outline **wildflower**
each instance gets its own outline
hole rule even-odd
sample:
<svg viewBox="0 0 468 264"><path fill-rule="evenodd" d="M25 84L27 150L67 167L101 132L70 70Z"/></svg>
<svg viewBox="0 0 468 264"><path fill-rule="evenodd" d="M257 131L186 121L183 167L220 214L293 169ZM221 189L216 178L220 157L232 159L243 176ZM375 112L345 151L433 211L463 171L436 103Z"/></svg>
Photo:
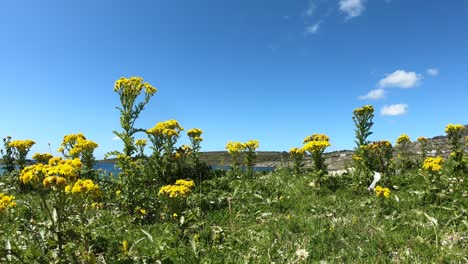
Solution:
<svg viewBox="0 0 468 264"><path fill-rule="evenodd" d="M0 193L0 213L6 212L5 211L9 208L16 207L17 205L17 203L13 200L15 200L15 196L9 196L3 193Z"/></svg>
<svg viewBox="0 0 468 264"><path fill-rule="evenodd" d="M374 191L376 195L376 196L381 197L389 198L391 193L390 189L388 188L384 188L380 186L376 186L374 190Z"/></svg>
<svg viewBox="0 0 468 264"><path fill-rule="evenodd" d="M147 213L146 209L140 208L139 211L141 215L146 215Z"/></svg>
<svg viewBox="0 0 468 264"><path fill-rule="evenodd" d="M446 126L445 133L450 134L457 134L463 132L465 128L463 125L459 124L449 124Z"/></svg>
<svg viewBox="0 0 468 264"><path fill-rule="evenodd" d="M318 134L316 133L310 136L307 136L303 141L304 144L311 141L324 141L329 142L329 137L327 135L323 134Z"/></svg>
<svg viewBox="0 0 468 264"><path fill-rule="evenodd" d="M147 133L156 136L161 136L170 138L175 137L179 135L179 132L184 130L179 124L177 121L172 119L173 120L169 120L157 123L153 128L147 130Z"/></svg>
<svg viewBox="0 0 468 264"><path fill-rule="evenodd" d="M226 146L226 148L229 154L237 154L244 150L245 149L245 145L243 143L239 142L228 142Z"/></svg>
<svg viewBox="0 0 468 264"><path fill-rule="evenodd" d="M129 247L128 249L128 242L127 240L123 240L122 243L122 250L124 255L128 255L129 252L128 251Z"/></svg>
<svg viewBox="0 0 468 264"><path fill-rule="evenodd" d="M191 188L195 186L194 182L192 181L194 180L185 180L179 179L181 180L177 180L175 184L178 185L185 186L189 188Z"/></svg>
<svg viewBox="0 0 468 264"><path fill-rule="evenodd" d="M441 170L442 168L442 164L444 163L444 159L442 157L438 156L436 157L429 157L425 159L423 165L423 169L424 169L430 172L437 172Z"/></svg>
<svg viewBox="0 0 468 264"><path fill-rule="evenodd" d="M309 254L305 249L297 249L295 253L299 260L304 260L308 258Z"/></svg>
<svg viewBox="0 0 468 264"><path fill-rule="evenodd" d="M397 139L397 141L396 141L398 145L408 144L412 142L411 141L408 135L404 134L400 135Z"/></svg>
<svg viewBox="0 0 468 264"><path fill-rule="evenodd" d="M245 149L252 151L255 151L259 146L259 141L257 140L251 140L247 141L247 142L243 144Z"/></svg>
<svg viewBox="0 0 468 264"><path fill-rule="evenodd" d="M191 190L195 185L193 181L179 180L178 179L174 185L166 185L161 187L158 193L158 195L164 195L170 197L170 198L181 197L187 196L191 191Z"/></svg>
<svg viewBox="0 0 468 264"><path fill-rule="evenodd" d="M141 147L139 146L143 147L146 146L147 142L145 139L139 139L135 141L135 145Z"/></svg>
<svg viewBox="0 0 468 264"><path fill-rule="evenodd" d="M187 135L192 138L200 137L200 135L204 132L201 129L197 128L192 128L187 131Z"/></svg>
<svg viewBox="0 0 468 264"><path fill-rule="evenodd" d="M19 151L29 151L29 149L36 143L32 140L15 140L10 142L9 141L9 146L18 150Z"/></svg>
<svg viewBox="0 0 468 264"><path fill-rule="evenodd" d="M78 179L73 185L69 185L65 187L65 192L75 194L88 194L94 196L99 196L100 194L99 186L89 179L84 180Z"/></svg>
<svg viewBox="0 0 468 264"><path fill-rule="evenodd" d="M32 158L38 163L47 164L49 160L53 157L51 154L47 153L42 154L40 153L35 153Z"/></svg>
<svg viewBox="0 0 468 264"><path fill-rule="evenodd" d="M117 196L120 196L121 194L121 190L118 190L115 192Z"/></svg>

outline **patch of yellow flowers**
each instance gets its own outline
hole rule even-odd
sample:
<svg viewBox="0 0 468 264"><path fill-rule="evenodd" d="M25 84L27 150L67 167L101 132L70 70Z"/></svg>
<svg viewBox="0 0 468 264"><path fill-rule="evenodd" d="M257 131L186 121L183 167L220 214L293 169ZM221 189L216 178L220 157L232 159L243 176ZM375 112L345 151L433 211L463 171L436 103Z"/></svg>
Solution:
<svg viewBox="0 0 468 264"><path fill-rule="evenodd" d="M32 158L38 163L47 164L52 157L53 159L53 156L51 154L47 153L42 154L40 153L35 153Z"/></svg>
<svg viewBox="0 0 468 264"><path fill-rule="evenodd" d="M94 196L98 196L100 195L100 191L99 186L89 179L81 180L83 179L78 179L73 185L69 185L65 187L65 191L66 193L79 194L86 194Z"/></svg>
<svg viewBox="0 0 468 264"><path fill-rule="evenodd" d="M143 82L143 78L139 77L132 77L128 78L122 77L120 79L116 81L114 87L114 91L119 93L120 94L131 97L137 97L141 92L144 88L146 93L152 95L156 93L157 89L148 83L147 82Z"/></svg>
<svg viewBox="0 0 468 264"><path fill-rule="evenodd" d="M78 157L84 153L92 153L98 146L99 145L95 142L90 140L87 140L85 136L81 133L77 133L79 134L72 134L64 136L63 141L62 139L61 147L57 150L65 154L65 152L63 151L67 150L69 155L70 156L74 158Z"/></svg>
<svg viewBox="0 0 468 264"><path fill-rule="evenodd" d="M463 125L459 124L448 124L445 129L445 133L450 134L457 134L463 131L466 128Z"/></svg>
<svg viewBox="0 0 468 264"><path fill-rule="evenodd" d="M226 146L226 148L229 154L237 154L244 150L245 149L245 145L243 143L239 142L233 142L229 141Z"/></svg>
<svg viewBox="0 0 468 264"><path fill-rule="evenodd" d="M158 193L158 195L163 195L167 196L171 198L182 197L184 197L190 194L191 190L195 185L193 181L191 180L177 180L175 184L173 185L166 185L161 187Z"/></svg>
<svg viewBox="0 0 468 264"><path fill-rule="evenodd" d="M400 135L397 139L396 143L399 145L401 145L411 143L410 137L406 134L401 134L403 135Z"/></svg>
<svg viewBox="0 0 468 264"><path fill-rule="evenodd" d="M365 105L365 106L358 108L357 107L354 111L353 110L354 114L359 115L363 115L367 113L373 113L374 111L374 109L372 105Z"/></svg>
<svg viewBox="0 0 468 264"><path fill-rule="evenodd" d="M42 183L46 188L53 184L65 185L67 180L72 181L77 180L82 165L81 161L77 158L72 160L63 160L59 157L55 157L48 160L48 164L44 164L40 163L33 165L28 166L24 168L21 172L20 177L20 181L25 184L32 183L36 183L42 181Z"/></svg>
<svg viewBox="0 0 468 264"><path fill-rule="evenodd" d="M298 148L294 147L290 149L289 154L290 152L290 157L294 159L294 158L299 157L303 157L305 153L305 150L302 148Z"/></svg>
<svg viewBox="0 0 468 264"><path fill-rule="evenodd" d="M18 204L14 201L15 199L15 197L13 196L9 196L3 193L0 193L0 213L4 213L9 208L18 206L16 205Z"/></svg>
<svg viewBox="0 0 468 264"><path fill-rule="evenodd" d="M374 190L374 193L377 195L375 196L389 198L391 193L391 192L389 188L385 188L380 186L376 186Z"/></svg>
<svg viewBox="0 0 468 264"><path fill-rule="evenodd" d="M169 137L170 138L179 136L180 131L184 130L179 124L176 120L172 119L173 120L169 120L157 123L154 127L147 130L147 133L152 135Z"/></svg>
<svg viewBox="0 0 468 264"><path fill-rule="evenodd" d="M307 136L303 141L304 145L303 149L311 153L323 153L323 152L326 148L330 146L329 139L328 135L322 134L317 134L317 133L310 136Z"/></svg>
<svg viewBox="0 0 468 264"><path fill-rule="evenodd" d="M424 160L422 168L430 172L437 172L441 170L442 169L442 165L444 162L444 161L443 157L438 156L436 157L429 157Z"/></svg>
<svg viewBox="0 0 468 264"><path fill-rule="evenodd" d="M29 149L36 143L32 140L14 140L9 143L9 146L18 150L19 151L29 151Z"/></svg>

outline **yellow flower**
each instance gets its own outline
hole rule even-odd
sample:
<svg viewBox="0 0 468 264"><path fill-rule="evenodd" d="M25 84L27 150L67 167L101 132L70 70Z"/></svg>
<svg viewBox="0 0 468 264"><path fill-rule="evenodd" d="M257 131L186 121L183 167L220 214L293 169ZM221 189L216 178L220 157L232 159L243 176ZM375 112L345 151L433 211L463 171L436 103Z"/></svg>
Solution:
<svg viewBox="0 0 468 264"><path fill-rule="evenodd" d="M115 192L117 196L120 196L121 194L121 190L118 190Z"/></svg>
<svg viewBox="0 0 468 264"><path fill-rule="evenodd" d="M141 215L146 215L147 213L146 209L140 208L139 211Z"/></svg>
<svg viewBox="0 0 468 264"><path fill-rule="evenodd" d="M404 134L400 135L397 139L397 141L396 141L398 145L406 144L411 143L411 141L408 135Z"/></svg>
<svg viewBox="0 0 468 264"><path fill-rule="evenodd" d="M463 131L464 131L465 127L463 125L459 124L448 124L446 127L445 132L448 134L457 134Z"/></svg>
<svg viewBox="0 0 468 264"><path fill-rule="evenodd" d="M29 151L29 149L36 143L32 140L15 140L10 142L9 141L9 146L18 150L19 151L23 152L25 151Z"/></svg>
<svg viewBox="0 0 468 264"><path fill-rule="evenodd" d="M418 138L417 141L421 143L425 143L428 142L428 139L425 137L422 136Z"/></svg>
<svg viewBox="0 0 468 264"><path fill-rule="evenodd" d="M2 213L6 212L8 208L16 207L17 205L17 203L13 200L15 200L15 196L9 196L3 193L0 193L0 213Z"/></svg>
<svg viewBox="0 0 468 264"><path fill-rule="evenodd" d="M356 108L353 112L355 114L359 115L363 115L369 113L373 113L374 111L374 109L372 105L366 105L360 108Z"/></svg>
<svg viewBox="0 0 468 264"><path fill-rule="evenodd" d="M228 142L226 146L226 148L229 154L237 154L244 150L245 149L245 145L243 143L239 142Z"/></svg>
<svg viewBox="0 0 468 264"><path fill-rule="evenodd" d="M186 180L180 179L178 180L177 180L175 184L178 185L185 186L189 188L191 188L195 186L194 181L192 180Z"/></svg>
<svg viewBox="0 0 468 264"><path fill-rule="evenodd" d="M201 129L197 128L192 128L187 131L187 135L192 138L200 137L200 135L204 132Z"/></svg>
<svg viewBox="0 0 468 264"><path fill-rule="evenodd" d="M147 140L143 139L139 139L135 141L135 145L137 146L141 146L142 147L146 146L147 142Z"/></svg>
<svg viewBox="0 0 468 264"><path fill-rule="evenodd" d="M156 136L161 136L170 138L179 136L179 132L184 130L179 124L177 121L172 119L173 120L169 120L157 123L153 128L147 130L147 133Z"/></svg>
<svg viewBox="0 0 468 264"><path fill-rule="evenodd" d="M290 157L292 158L299 157L303 157L305 153L305 150L301 148L298 148L295 147L291 148L289 152L290 152Z"/></svg>
<svg viewBox="0 0 468 264"><path fill-rule="evenodd" d="M35 153L32 158L38 163L47 164L49 160L53 157L51 154L47 153L42 154L40 153Z"/></svg>
<svg viewBox="0 0 468 264"><path fill-rule="evenodd" d="M304 144L311 141L324 141L329 142L329 137L327 135L323 134L320 134L316 133L310 136L307 136L303 141Z"/></svg>
<svg viewBox="0 0 468 264"><path fill-rule="evenodd" d="M259 141L257 140L250 140L248 141L243 144L245 149L252 151L256 150L259 146Z"/></svg>
<svg viewBox="0 0 468 264"><path fill-rule="evenodd" d="M65 190L68 194L70 192L73 194L87 194L93 196L98 196L100 195L100 191L99 186L89 179L83 180L79 179L72 185L74 186L67 186Z"/></svg>
<svg viewBox="0 0 468 264"><path fill-rule="evenodd" d="M429 157L424 160L423 165L423 169L424 169L430 172L437 172L441 170L442 169L442 165L444 162L444 161L443 157L437 156L439 157Z"/></svg>
<svg viewBox="0 0 468 264"><path fill-rule="evenodd" d="M304 146L303 148L307 151L311 153L322 153L326 148L330 146L330 143L327 141L308 141Z"/></svg>
<svg viewBox="0 0 468 264"><path fill-rule="evenodd" d="M122 250L124 255L128 255L128 248L129 250L128 246L128 242L127 240L123 240L122 243Z"/></svg>
<svg viewBox="0 0 468 264"><path fill-rule="evenodd" d="M190 181L184 180L177 180L175 184L173 185L166 185L161 187L158 193L158 195L164 195L170 197L170 198L181 197L188 196L186 195L190 194L191 190L195 185L193 181L189 180Z"/></svg>
<svg viewBox="0 0 468 264"><path fill-rule="evenodd" d="M376 196L380 197L389 198L391 193L390 189L388 188L384 188L380 186L376 186L374 189L374 191L376 195Z"/></svg>

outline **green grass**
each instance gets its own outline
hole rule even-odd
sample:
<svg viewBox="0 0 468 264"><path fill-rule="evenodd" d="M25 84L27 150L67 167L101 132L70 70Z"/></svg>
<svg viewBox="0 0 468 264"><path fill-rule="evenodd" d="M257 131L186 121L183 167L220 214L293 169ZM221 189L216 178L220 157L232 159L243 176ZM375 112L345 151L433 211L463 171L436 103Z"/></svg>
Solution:
<svg viewBox="0 0 468 264"><path fill-rule="evenodd" d="M382 199L366 191L366 184L355 184L353 175L346 174L339 177L326 176L320 184L314 172L296 176L284 169L247 180L232 173L202 182L188 198L184 212L175 217L171 215L170 207L162 205L155 221L147 222L120 210L116 201L109 198L104 199L104 209L96 210L88 219L85 233L93 256L98 262L115 263L154 263L159 260L163 263L388 263L467 263L467 212L466 181L460 182L466 175L457 176L458 187L451 185L455 180L446 178L438 186L442 188L433 196L430 191L434 184L427 181L426 176L416 172L385 177L386 186L392 189L391 198ZM45 232L41 236L39 230L47 230L47 219L40 210L35 195L8 189L8 181L0 186L0 191L6 191L17 196L18 207L9 214L10 220L3 222L0 234L1 246L9 238L13 249L27 263L53 260L54 245L53 234ZM70 262L81 262L85 257L76 252L77 246L70 242L67 246ZM70 241L82 231L69 225L66 238ZM112 193L112 182L100 182L104 192ZM308 251L308 257L301 261L296 254L298 248ZM123 254L122 243L126 239L131 249L127 254ZM0 261L5 261L6 253L0 253Z"/></svg>

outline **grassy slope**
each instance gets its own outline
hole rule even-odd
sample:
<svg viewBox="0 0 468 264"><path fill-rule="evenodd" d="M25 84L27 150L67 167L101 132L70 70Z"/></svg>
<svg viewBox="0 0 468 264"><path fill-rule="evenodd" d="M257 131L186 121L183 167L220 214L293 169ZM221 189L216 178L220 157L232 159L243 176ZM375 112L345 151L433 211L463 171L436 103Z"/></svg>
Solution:
<svg viewBox="0 0 468 264"><path fill-rule="evenodd" d="M309 251L309 262L316 262L324 260L332 263L367 262L377 263L394 261L401 262L466 262L467 208L466 198L453 201L448 205L439 205L423 202L423 179L420 174L404 175L392 181L399 186L399 191L393 190L391 198L382 202L372 194L349 190L350 185L344 185L332 192L328 188L313 186L313 175L294 176L287 173L275 173L263 176L255 180L235 180L227 184L232 187L232 208L230 214L228 209L209 212L204 219L211 226L219 226L223 231L223 239L219 243L211 238L206 239L212 243L204 247L207 251L204 260L214 263L221 258L251 263L288 263L298 260L294 253L299 247ZM429 217L437 218L437 223L432 223Z"/></svg>

